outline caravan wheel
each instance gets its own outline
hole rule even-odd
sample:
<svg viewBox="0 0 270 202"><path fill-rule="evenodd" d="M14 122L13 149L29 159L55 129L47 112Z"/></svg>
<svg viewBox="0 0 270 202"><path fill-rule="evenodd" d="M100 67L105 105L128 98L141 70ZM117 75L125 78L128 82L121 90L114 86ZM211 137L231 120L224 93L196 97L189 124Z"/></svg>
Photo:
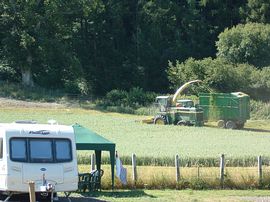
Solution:
<svg viewBox="0 0 270 202"><path fill-rule="evenodd" d="M4 200L6 198L4 194L1 192L0 193L0 201Z"/></svg>
<svg viewBox="0 0 270 202"><path fill-rule="evenodd" d="M50 192L39 192L37 193L36 194L36 198L40 200L41 201L51 202L51 195L52 193ZM55 192L53 192L53 197L53 201L59 201L58 196L57 198L57 193Z"/></svg>

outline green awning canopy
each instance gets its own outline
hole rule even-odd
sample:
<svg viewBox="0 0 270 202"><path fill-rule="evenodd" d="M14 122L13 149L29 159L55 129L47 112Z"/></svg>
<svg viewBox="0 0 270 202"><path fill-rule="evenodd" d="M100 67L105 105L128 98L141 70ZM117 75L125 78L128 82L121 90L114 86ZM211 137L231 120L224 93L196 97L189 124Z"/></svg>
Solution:
<svg viewBox="0 0 270 202"><path fill-rule="evenodd" d="M95 152L97 169L101 169L101 155L102 151L109 151L110 153L111 168L112 188L114 188L114 174L115 154L115 143L111 142L103 137L92 131L78 124L74 124L73 127L75 135L76 141L76 146L77 150L94 150Z"/></svg>

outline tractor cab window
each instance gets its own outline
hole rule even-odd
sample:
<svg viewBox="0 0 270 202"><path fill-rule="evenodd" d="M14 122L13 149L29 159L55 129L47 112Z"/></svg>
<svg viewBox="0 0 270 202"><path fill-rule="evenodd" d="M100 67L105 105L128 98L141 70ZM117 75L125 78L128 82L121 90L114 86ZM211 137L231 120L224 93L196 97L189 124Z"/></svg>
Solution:
<svg viewBox="0 0 270 202"><path fill-rule="evenodd" d="M194 104L192 100L178 100L176 105L180 107L190 108L195 106L194 105Z"/></svg>
<svg viewBox="0 0 270 202"><path fill-rule="evenodd" d="M167 99L162 98L164 99L161 98L157 98L156 100L156 104L157 103L162 106L166 106L167 104Z"/></svg>
<svg viewBox="0 0 270 202"><path fill-rule="evenodd" d="M160 111L166 111L166 110L171 104L171 100L169 96L158 96L156 99L156 104L160 109Z"/></svg>
<svg viewBox="0 0 270 202"><path fill-rule="evenodd" d="M166 111L167 103L167 99L163 98L157 98L156 101L157 104L160 109L161 113L162 112Z"/></svg>

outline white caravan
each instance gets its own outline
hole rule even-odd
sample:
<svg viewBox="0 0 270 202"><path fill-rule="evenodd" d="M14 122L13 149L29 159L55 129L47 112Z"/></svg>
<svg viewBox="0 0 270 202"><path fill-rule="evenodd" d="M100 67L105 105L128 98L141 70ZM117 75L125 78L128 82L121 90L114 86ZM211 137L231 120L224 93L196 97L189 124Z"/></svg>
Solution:
<svg viewBox="0 0 270 202"><path fill-rule="evenodd" d="M29 182L31 181L35 182L35 191L40 193L45 196L49 193L62 192L68 192L77 190L78 186L78 175L77 164L76 147L73 126L38 124L23 121L8 124L0 124L0 192L10 196L15 193L23 193L29 191ZM8 201L9 197L4 201Z"/></svg>

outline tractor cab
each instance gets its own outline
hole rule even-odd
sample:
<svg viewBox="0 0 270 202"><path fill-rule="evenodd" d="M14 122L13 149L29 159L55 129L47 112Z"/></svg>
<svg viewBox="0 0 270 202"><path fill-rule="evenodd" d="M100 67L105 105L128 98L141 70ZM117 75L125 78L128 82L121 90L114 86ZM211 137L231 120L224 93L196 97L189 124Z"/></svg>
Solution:
<svg viewBox="0 0 270 202"><path fill-rule="evenodd" d="M171 107L172 98L169 96L159 96L157 97L156 98L155 103L159 108L161 112L166 112L168 109L169 108Z"/></svg>
<svg viewBox="0 0 270 202"><path fill-rule="evenodd" d="M192 100L188 99L183 99L181 100L177 100L176 105L176 107L190 108L194 107L194 102Z"/></svg>

